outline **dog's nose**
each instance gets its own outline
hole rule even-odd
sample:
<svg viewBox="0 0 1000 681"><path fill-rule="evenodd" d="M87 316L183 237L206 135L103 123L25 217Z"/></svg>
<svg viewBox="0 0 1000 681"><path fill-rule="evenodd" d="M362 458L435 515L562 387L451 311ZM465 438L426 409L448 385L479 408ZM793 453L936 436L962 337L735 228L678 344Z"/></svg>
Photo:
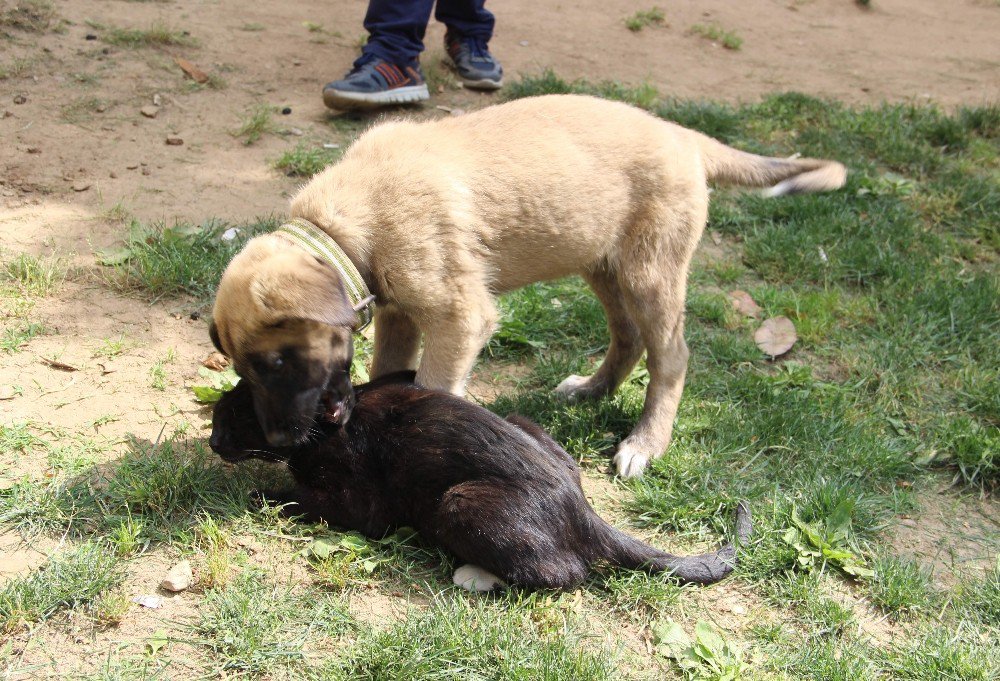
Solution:
<svg viewBox="0 0 1000 681"><path fill-rule="evenodd" d="M273 430L266 433L266 437L269 444L273 446L279 447L291 445L293 443L293 439L290 433L282 431Z"/></svg>

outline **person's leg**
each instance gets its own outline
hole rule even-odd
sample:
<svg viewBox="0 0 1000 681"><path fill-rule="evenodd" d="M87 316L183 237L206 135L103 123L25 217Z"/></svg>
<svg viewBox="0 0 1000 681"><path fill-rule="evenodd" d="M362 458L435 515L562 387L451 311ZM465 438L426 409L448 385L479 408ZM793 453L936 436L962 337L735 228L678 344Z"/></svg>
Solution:
<svg viewBox="0 0 1000 681"><path fill-rule="evenodd" d="M329 108L340 109L374 107L428 100L429 94L417 59L423 48L423 39L434 0L370 0L364 24L369 33L369 40L350 72L342 79L329 83L323 89L324 102Z"/></svg>
<svg viewBox="0 0 1000 681"><path fill-rule="evenodd" d="M435 17L447 26L445 41L446 51L464 85L470 88L493 90L502 86L502 67L490 53L487 46L492 36L495 23L493 14L485 9L485 0L438 0Z"/></svg>
<svg viewBox="0 0 1000 681"><path fill-rule="evenodd" d="M478 38L487 42L492 38L495 21L494 15L485 8L485 0L439 0L436 7L435 18L448 27L450 32L452 31L464 37Z"/></svg>
<svg viewBox="0 0 1000 681"><path fill-rule="evenodd" d="M363 27L369 32L369 38L362 55L355 63L356 67L373 56L402 67L415 65L419 55L424 49L423 40L434 0L370 0Z"/></svg>

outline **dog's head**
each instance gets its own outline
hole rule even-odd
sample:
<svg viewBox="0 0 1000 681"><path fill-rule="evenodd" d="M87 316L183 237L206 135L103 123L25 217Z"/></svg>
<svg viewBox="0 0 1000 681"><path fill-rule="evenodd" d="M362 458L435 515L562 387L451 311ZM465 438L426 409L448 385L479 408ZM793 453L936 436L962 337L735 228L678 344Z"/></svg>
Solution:
<svg viewBox="0 0 1000 681"><path fill-rule="evenodd" d="M354 399L349 377L353 351L352 334L357 318L345 292L339 273L333 267L277 236L267 235L252 239L225 269L216 297L210 334L217 349L228 356L251 393L255 413L268 443L276 447L304 443L319 411L325 412L330 423L346 423Z"/></svg>

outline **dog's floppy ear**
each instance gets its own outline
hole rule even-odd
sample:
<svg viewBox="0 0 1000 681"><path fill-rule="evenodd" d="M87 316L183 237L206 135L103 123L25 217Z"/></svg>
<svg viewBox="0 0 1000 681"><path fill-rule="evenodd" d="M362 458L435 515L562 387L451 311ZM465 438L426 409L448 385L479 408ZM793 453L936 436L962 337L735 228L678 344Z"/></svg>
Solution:
<svg viewBox="0 0 1000 681"><path fill-rule="evenodd" d="M217 351L223 354L226 354L222 347L218 332L214 319L209 323L209 334L212 342Z"/></svg>
<svg viewBox="0 0 1000 681"><path fill-rule="evenodd" d="M262 272L251 285L251 294L259 306L268 313L274 323L289 319L308 320L332 326L353 326L356 322L356 314L348 298L338 272L331 266L311 256L296 259L296 267L277 272Z"/></svg>

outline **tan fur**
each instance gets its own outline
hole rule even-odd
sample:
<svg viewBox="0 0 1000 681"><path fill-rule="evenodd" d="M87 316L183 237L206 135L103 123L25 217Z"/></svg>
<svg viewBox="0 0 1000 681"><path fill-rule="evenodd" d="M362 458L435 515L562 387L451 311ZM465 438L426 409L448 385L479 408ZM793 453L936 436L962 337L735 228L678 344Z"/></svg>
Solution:
<svg viewBox="0 0 1000 681"><path fill-rule="evenodd" d="M339 163L318 175L293 198L290 212L325 229L352 258L378 299L373 376L416 366L420 337L425 341L417 381L462 395L468 371L497 324L496 295L538 281L580 273L592 287L608 313L611 342L604 363L591 378L569 377L558 390L570 398L606 395L617 388L645 349L650 377L643 415L615 457L620 474L636 475L668 445L686 370L687 349L683 339L683 313L688 265L707 220L709 180L743 186L772 187L773 194L836 189L844 184L846 170L839 163L807 159L773 159L745 153L626 105L588 97L561 95L518 100L467 115L427 123L389 122L371 129L354 144ZM226 350L259 332L266 314L253 300L257 278L280 279L285 295L311 300L287 259L307 259L305 252L289 253L272 234L252 240L225 272L214 314ZM281 257L280 268L269 262Z"/></svg>

